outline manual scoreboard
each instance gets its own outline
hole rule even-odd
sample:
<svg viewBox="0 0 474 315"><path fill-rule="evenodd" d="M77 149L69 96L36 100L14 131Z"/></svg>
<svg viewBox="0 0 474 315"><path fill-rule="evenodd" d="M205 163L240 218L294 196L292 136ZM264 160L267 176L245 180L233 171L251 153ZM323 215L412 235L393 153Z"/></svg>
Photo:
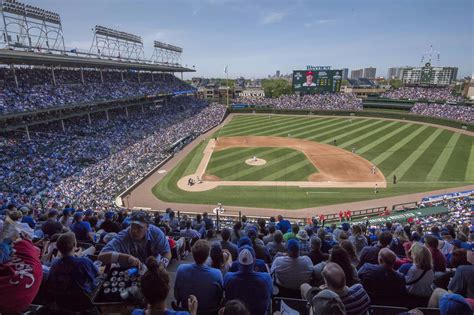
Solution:
<svg viewBox="0 0 474 315"><path fill-rule="evenodd" d="M305 94L331 92L339 92L341 84L342 78L342 70L293 70L292 86L294 92L300 92Z"/></svg>

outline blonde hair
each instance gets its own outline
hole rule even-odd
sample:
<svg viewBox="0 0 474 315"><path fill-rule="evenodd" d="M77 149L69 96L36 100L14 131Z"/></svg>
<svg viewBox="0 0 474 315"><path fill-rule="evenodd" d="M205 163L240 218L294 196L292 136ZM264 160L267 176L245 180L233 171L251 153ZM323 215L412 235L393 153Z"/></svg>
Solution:
<svg viewBox="0 0 474 315"><path fill-rule="evenodd" d="M418 269L423 270L427 270L432 269L432 257L430 252L429 249L419 243L414 243L410 250L413 261L413 262L417 268Z"/></svg>

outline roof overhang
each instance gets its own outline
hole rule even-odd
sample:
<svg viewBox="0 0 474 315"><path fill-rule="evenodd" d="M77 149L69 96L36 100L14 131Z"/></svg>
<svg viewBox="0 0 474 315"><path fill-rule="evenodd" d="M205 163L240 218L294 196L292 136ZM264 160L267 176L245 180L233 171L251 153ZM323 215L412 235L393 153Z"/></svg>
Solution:
<svg viewBox="0 0 474 315"><path fill-rule="evenodd" d="M28 65L45 66L52 66L94 68L106 68L130 70L156 71L159 72L195 72L195 70L183 67L163 64L145 63L107 59L100 59L96 57L88 57L72 56L65 54L53 54L11 50L9 49L0 49L0 64Z"/></svg>

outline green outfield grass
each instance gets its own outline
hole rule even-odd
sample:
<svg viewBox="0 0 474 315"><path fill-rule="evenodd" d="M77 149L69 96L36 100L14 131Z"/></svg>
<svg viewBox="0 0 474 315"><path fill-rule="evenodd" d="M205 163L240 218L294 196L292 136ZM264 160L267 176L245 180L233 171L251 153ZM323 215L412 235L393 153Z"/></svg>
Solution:
<svg viewBox="0 0 474 315"><path fill-rule="evenodd" d="M205 173L214 175L218 177L222 180L233 181L308 181L308 176L318 171L302 152L296 150L285 148L260 147L258 148L233 148L227 149L213 153ZM263 159L267 162L265 165L257 166L250 166L244 162L254 156Z"/></svg>
<svg viewBox="0 0 474 315"><path fill-rule="evenodd" d="M176 186L177 179L193 173L201 160L205 142L199 145L153 188L153 193L162 200L172 202L209 204L213 205L219 202L227 205L293 209L365 200L474 184L474 144L473 137L437 128L409 122L395 122L369 118L353 119L334 117L243 115L236 115L226 126L215 133L216 137L249 135L260 136L289 136L329 144L336 140L339 147L349 151L355 148L357 153L377 166L387 178L388 188L379 190L375 195L373 189L305 189L294 187L220 187L204 192L184 192ZM239 168L230 165L232 158L241 155L239 162L243 162L241 157L257 155L245 149L231 149L215 152L213 158L222 158L212 161L208 168L214 175L232 180L262 180L281 176L293 173L294 162L279 166L276 175L274 169L269 168L268 172L252 174L250 179L246 166ZM397 176L399 182L395 185L391 184L393 175ZM264 153L270 148L251 148ZM302 159L301 165L305 164Z"/></svg>

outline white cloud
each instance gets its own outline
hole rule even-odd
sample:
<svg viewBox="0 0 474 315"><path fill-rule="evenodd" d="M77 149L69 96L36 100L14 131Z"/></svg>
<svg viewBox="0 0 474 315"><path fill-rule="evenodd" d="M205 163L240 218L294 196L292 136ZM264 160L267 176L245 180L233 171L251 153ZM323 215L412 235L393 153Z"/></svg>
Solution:
<svg viewBox="0 0 474 315"><path fill-rule="evenodd" d="M273 24L281 22L284 17L285 17L285 13L279 12L272 12L263 16L260 21L261 24Z"/></svg>

